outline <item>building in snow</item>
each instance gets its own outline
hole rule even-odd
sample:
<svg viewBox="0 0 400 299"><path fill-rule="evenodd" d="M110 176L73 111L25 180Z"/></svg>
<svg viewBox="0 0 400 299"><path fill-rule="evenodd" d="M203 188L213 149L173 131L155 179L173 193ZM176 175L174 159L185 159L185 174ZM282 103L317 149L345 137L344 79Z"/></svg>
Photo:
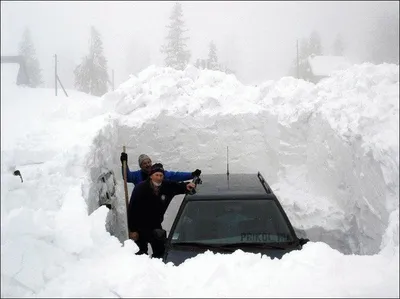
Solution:
<svg viewBox="0 0 400 299"><path fill-rule="evenodd" d="M16 84L19 85L28 85L30 81L29 82L29 77L26 68L26 64L25 59L24 57L19 55L9 56L3 56L2 54L1 59L1 64L15 64L19 65L19 69L16 80Z"/></svg>
<svg viewBox="0 0 400 299"><path fill-rule="evenodd" d="M333 72L346 69L351 66L350 62L346 58L342 56L322 56L310 55L307 60L307 71L308 69L307 75L304 79L314 83L318 82L322 79L330 76Z"/></svg>

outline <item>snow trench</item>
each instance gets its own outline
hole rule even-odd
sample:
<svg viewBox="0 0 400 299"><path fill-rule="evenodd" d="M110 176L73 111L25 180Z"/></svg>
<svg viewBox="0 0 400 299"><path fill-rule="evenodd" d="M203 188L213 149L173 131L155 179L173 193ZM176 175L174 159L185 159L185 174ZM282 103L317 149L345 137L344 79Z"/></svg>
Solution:
<svg viewBox="0 0 400 299"><path fill-rule="evenodd" d="M229 146L229 168L231 173L250 172L260 171L269 183L283 206L299 236L306 237L315 242L323 241L333 248L345 254L377 254L380 250L383 236L388 225L389 214L386 206L387 196L399 196L389 192L380 163L376 161L373 155L362 147L361 136L347 140L337 134L321 116L316 113L309 113L290 125L280 125L276 116L266 111L256 113L248 113L233 115L197 116L181 118L165 113L138 126L130 125L121 117L110 120L109 124L103 128L95 139L91 148L87 165L90 170L90 181L83 187L89 214L98 209L99 176L109 170L113 170L117 180L116 193L116 209L108 213L106 226L108 231L122 242L126 239L126 216L123 183L119 158L123 145L127 146L129 169L138 169L137 158L141 153L147 153L154 162L160 162L164 164L165 169L179 171L192 171L198 167L204 173L226 173L226 151ZM130 196L133 185L128 183ZM175 217L173 213L167 217Z"/></svg>

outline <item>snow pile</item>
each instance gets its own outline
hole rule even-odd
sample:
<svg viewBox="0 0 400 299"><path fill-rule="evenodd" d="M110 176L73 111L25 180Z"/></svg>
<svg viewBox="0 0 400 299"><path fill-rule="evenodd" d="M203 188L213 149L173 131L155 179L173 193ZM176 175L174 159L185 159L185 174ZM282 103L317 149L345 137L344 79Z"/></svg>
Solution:
<svg viewBox="0 0 400 299"><path fill-rule="evenodd" d="M311 83L289 77L267 82L258 87L243 86L233 75L208 70L200 71L191 66L183 71L151 66L136 77L132 77L114 92L107 95L106 100L115 107L116 117L121 128L118 139L120 144L127 143L134 157L143 152L150 154L154 161L162 161L168 168L190 170L200 167L204 172L226 172L227 145L229 149L230 170L234 172L252 172L261 171L278 195L298 230L315 240L321 240L345 253L371 254L379 252L383 235L388 225L389 214L398 208L399 173L398 168L398 105L399 93L398 66L364 64L339 72L315 85Z"/></svg>
<svg viewBox="0 0 400 299"><path fill-rule="evenodd" d="M1 111L2 115L1 156L1 264L2 296L22 296L36 292L50 280L64 271L64 266L78 258L77 254L91 243L90 232L97 234L103 230L104 219L100 220L97 225L93 224L88 216L83 190L87 188L86 167L87 154L93 141L93 137L108 121L99 98L89 96L75 91L67 90L69 97L62 95L54 97L54 90L21 87L11 84L16 75L15 66L2 64L1 71L2 86ZM17 169L20 171L23 181L12 173ZM109 235L104 231L104 236L109 240Z"/></svg>
<svg viewBox="0 0 400 299"><path fill-rule="evenodd" d="M152 297L241 296L266 297L321 296L398 297L399 266L398 239L398 166L392 162L398 160L398 95L398 66L384 65L379 66L361 65L350 69L316 85L290 78L267 82L258 87L243 86L234 76L212 71L200 71L193 67L180 71L164 68L150 67L101 99L68 90L69 97L55 96L53 90L24 88L3 84L9 73L2 73L1 247L1 297ZM223 256L209 252L192 259L177 267L134 254L138 247L130 240L120 243L125 237L124 197L119 159L123 144L128 147L130 169L137 169L137 155L146 153L170 170L192 171L197 168L213 173L226 171L226 150L229 145L230 172L248 172L261 171L281 200L292 222L312 239L301 251L289 253L280 261L241 252ZM108 170L113 170L118 178L117 194L119 206L115 215L104 207L98 208L98 176ZM24 180L11 174L16 169L20 170ZM106 232L105 222L113 225L109 230L115 237ZM380 131L391 138L386 141L378 135ZM391 113L381 109L382 105L393 108ZM369 253L374 255L344 255L350 253Z"/></svg>
<svg viewBox="0 0 400 299"><path fill-rule="evenodd" d="M177 169L194 169L199 168L207 172L225 172L227 145L231 154L230 165L232 171L252 172L258 170L260 165L270 169L267 176L273 180L278 166L275 161L275 154L278 144L277 118L251 100L259 94L257 89L244 86L232 75L207 70L201 71L189 66L185 71L177 71L170 68L157 68L153 66L127 81L115 91L105 96L110 106L114 106L116 113L115 117L120 127L118 144L124 144L129 147L135 161L140 152L147 152L153 159L162 161L166 167ZM244 148L247 155L241 155ZM254 163L255 156L258 162Z"/></svg>
<svg viewBox="0 0 400 299"><path fill-rule="evenodd" d="M318 195L311 206L309 200L293 200L299 192L280 188L295 208L298 226L308 230L310 237L326 241L323 237L334 231L346 233L337 235L339 240L347 239L352 245L346 250L358 253L374 253L379 251L381 245L379 241L388 224L389 214L398 209L399 187L399 137L398 133L399 115L399 70L397 65L378 65L364 64L339 72L315 85L299 81L291 88L283 88L272 83L266 83L262 88L262 104L280 117L281 129L281 142L280 154L282 167L280 181L287 180L291 186L298 185L298 189L309 190L303 198ZM310 214L326 220L320 226L314 219L308 222ZM358 240L353 239L359 233ZM287 82L295 82L289 78ZM326 213L323 218L320 213Z"/></svg>
<svg viewBox="0 0 400 299"><path fill-rule="evenodd" d="M178 119L189 116L204 116L229 115L237 116L238 114L259 113L259 106L251 103L251 99L255 97L258 91L251 87L246 87L236 80L235 76L208 70L199 70L191 65L183 71L177 71L171 68L159 68L152 66L139 73L137 77L133 76L119 87L115 92L106 95L106 99L113 99L118 101L115 108L116 112L122 115L129 115L129 125L141 124L156 117L164 111Z"/></svg>
<svg viewBox="0 0 400 299"><path fill-rule="evenodd" d="M69 267L67 272L51 281L43 291L37 294L41 297L108 297L112 298L157 297L191 298L196 297L214 298L219 297L251 298L282 297L393 297L398 296L398 266L395 260L380 256L345 256L321 242L307 244L302 252L293 252L284 256L281 260L272 259L255 254L245 253L239 250L230 255L213 254L209 251L187 261L179 267L175 267L170 264L165 265L157 260L150 261L147 257L133 255L135 251L130 242L117 253L106 255L99 252L93 253L91 258L82 258L81 262ZM101 251L105 253L114 248L110 247Z"/></svg>

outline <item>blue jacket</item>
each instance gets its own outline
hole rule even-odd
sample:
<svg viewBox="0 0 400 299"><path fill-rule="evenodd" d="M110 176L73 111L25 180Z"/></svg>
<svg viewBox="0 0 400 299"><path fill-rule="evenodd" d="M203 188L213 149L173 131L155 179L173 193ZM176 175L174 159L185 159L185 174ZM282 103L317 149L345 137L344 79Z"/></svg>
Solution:
<svg viewBox="0 0 400 299"><path fill-rule="evenodd" d="M127 167L127 182L132 183L136 185L143 181L144 181L149 177L147 173L143 172L142 170L130 171L128 165ZM183 172L165 171L164 174L164 179L174 181L184 181L192 179L193 177L191 172ZM124 177L123 171L123 167L121 167L122 175Z"/></svg>

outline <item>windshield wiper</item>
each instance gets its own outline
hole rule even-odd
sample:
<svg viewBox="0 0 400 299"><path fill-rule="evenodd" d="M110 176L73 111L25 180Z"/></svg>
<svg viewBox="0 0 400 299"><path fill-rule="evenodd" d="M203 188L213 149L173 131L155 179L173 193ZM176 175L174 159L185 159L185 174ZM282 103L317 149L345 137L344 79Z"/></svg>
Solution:
<svg viewBox="0 0 400 299"><path fill-rule="evenodd" d="M213 244L198 242L175 242L170 245L187 246L207 248L226 249L235 251L241 247L244 248L253 248L274 249L278 249L283 250L288 248L292 246L289 246L294 242L288 242L283 245L279 245L276 243L253 243L249 242L229 243L217 244Z"/></svg>
<svg viewBox="0 0 400 299"><path fill-rule="evenodd" d="M221 244L222 247L229 248L237 247L248 248L254 248L273 249L287 249L289 244L279 245L276 243L263 243L245 242L242 242L238 243L233 243L225 244Z"/></svg>
<svg viewBox="0 0 400 299"><path fill-rule="evenodd" d="M209 249L210 248L215 249L219 249L226 250L230 252L234 252L236 250L233 248L226 247L222 244L223 245L217 244L212 244L200 242L174 242L170 244L173 246L185 246L192 247L205 248Z"/></svg>

